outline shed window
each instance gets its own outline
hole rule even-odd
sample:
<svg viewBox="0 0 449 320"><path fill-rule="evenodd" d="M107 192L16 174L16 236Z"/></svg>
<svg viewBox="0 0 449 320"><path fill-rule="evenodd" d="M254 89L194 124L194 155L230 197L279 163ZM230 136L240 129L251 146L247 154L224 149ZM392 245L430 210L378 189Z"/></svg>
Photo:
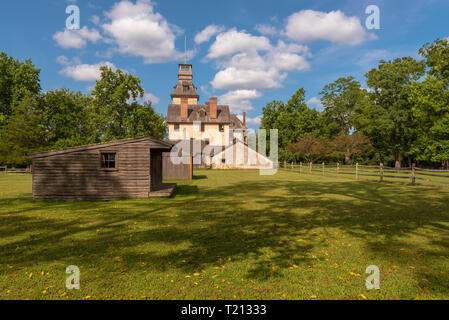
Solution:
<svg viewBox="0 0 449 320"><path fill-rule="evenodd" d="M108 152L107 153L105 152L106 153L101 153L101 168L112 169L116 168L116 153Z"/></svg>

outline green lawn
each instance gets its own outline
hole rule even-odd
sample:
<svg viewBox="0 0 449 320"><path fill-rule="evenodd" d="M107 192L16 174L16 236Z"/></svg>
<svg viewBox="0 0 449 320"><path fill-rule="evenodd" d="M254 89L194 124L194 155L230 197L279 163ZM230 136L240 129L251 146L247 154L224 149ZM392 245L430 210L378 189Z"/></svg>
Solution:
<svg viewBox="0 0 449 320"><path fill-rule="evenodd" d="M391 184L300 174L291 170L280 170L275 176L259 176L259 171L227 171L197 170L193 181L178 181L178 193L171 199L113 201L109 202L77 202L31 201L31 176L0 175L0 299L312 299L449 299L449 189ZM65 267L76 264L81 270L81 290L65 289ZM380 290L367 291L365 287L365 268L370 265L377 265L381 271Z"/></svg>

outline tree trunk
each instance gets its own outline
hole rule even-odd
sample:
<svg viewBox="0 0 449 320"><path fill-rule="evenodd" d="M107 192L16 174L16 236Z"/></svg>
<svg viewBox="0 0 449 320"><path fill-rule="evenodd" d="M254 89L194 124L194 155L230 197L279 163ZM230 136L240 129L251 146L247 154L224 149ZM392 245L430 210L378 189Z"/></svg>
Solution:
<svg viewBox="0 0 449 320"><path fill-rule="evenodd" d="M395 168L401 168L401 163L402 157L400 151L396 151L395 154Z"/></svg>

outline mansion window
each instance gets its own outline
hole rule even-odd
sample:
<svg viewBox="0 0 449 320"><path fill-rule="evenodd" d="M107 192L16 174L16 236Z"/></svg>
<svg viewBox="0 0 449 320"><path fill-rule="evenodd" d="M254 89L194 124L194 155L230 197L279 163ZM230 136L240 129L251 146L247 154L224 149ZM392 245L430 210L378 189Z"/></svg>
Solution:
<svg viewBox="0 0 449 320"><path fill-rule="evenodd" d="M204 132L205 130L205 124L202 123L201 126L201 132Z"/></svg>
<svg viewBox="0 0 449 320"><path fill-rule="evenodd" d="M220 132L224 132L224 125L223 124L219 124L219 130Z"/></svg>
<svg viewBox="0 0 449 320"><path fill-rule="evenodd" d="M179 124L174 124L174 129L175 131L179 131Z"/></svg>
<svg viewBox="0 0 449 320"><path fill-rule="evenodd" d="M115 169L116 167L116 153L114 152L101 152L101 168L106 169Z"/></svg>

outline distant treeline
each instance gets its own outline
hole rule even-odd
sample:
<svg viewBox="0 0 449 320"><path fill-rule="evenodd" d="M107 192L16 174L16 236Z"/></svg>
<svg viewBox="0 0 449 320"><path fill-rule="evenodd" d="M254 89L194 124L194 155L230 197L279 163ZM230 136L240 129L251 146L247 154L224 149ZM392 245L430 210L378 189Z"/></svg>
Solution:
<svg viewBox="0 0 449 320"><path fill-rule="evenodd" d="M83 94L79 92L73 92L66 88L42 92L40 84L40 69L35 68L30 59L22 62L1 51L0 56L0 165L24 166L30 164L30 154L38 151L63 148L124 138L148 135L161 139L166 133L166 126L164 117L156 113L152 107L150 101L140 103L144 94L140 79L136 77L118 70L114 71L107 67L101 67L101 79L97 81L95 87L90 94Z"/></svg>
<svg viewBox="0 0 449 320"><path fill-rule="evenodd" d="M424 59L419 61L410 57L398 58L392 61L380 61L378 67L365 74L368 88L362 88L360 83L352 76L341 78L330 84L326 85L320 93L323 108L321 112L308 107L305 101L305 90L301 87L287 103L280 101L270 102L264 107L261 128L278 129L280 161L337 161L349 163L356 161L362 163L383 163L397 166L409 165L413 162L431 166L449 166L449 44L447 39L438 39L432 43L425 44L418 52Z"/></svg>

